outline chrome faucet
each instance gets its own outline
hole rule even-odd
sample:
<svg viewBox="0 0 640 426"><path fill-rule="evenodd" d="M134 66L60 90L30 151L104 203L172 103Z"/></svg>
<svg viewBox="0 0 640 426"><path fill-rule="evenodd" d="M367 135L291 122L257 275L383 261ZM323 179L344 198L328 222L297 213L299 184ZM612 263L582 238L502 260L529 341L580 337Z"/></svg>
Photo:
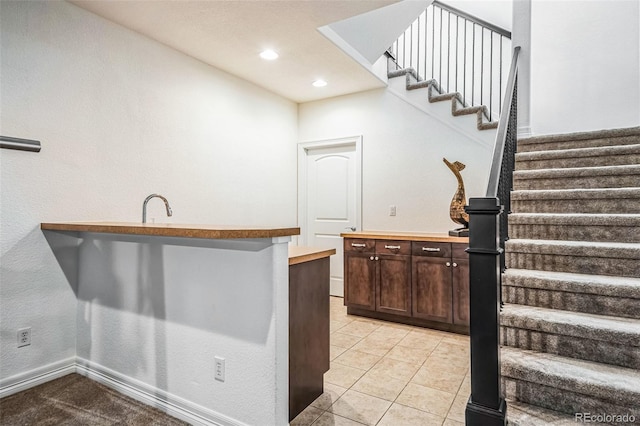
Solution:
<svg viewBox="0 0 640 426"><path fill-rule="evenodd" d="M157 194L151 194L144 200L143 204L142 223L146 223L146 214L147 204L149 200L155 197L157 197L163 200L166 208L167 215L168 217L172 216L172 210L169 204L167 199L161 195Z"/></svg>

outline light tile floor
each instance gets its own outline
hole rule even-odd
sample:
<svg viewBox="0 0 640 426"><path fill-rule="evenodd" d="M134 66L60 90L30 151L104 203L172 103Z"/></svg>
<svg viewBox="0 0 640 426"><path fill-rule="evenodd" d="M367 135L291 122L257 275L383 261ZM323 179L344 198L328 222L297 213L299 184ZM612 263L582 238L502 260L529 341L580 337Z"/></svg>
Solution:
<svg viewBox="0 0 640 426"><path fill-rule="evenodd" d="M469 340L467 336L348 315L342 298L331 297L330 311L331 321L330 351L331 355L331 368L325 375L324 393L305 410L291 422L291 426L356 426L367 425L390 426L463 426L466 403L470 393L469 360Z"/></svg>

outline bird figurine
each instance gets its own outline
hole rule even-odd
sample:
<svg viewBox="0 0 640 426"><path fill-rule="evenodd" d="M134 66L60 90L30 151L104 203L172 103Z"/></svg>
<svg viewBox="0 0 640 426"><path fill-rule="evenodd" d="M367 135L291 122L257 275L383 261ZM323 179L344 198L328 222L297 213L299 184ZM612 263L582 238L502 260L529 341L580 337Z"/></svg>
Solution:
<svg viewBox="0 0 640 426"><path fill-rule="evenodd" d="M442 158L444 162L457 178L458 183L458 187L452 199L450 206L450 217L452 221L463 226L464 227L451 232L466 230L468 228L469 216L464 210L464 206L466 205L466 198L463 180L460 172L465 169L466 165L458 161L451 163L446 158ZM456 235L460 235L459 231Z"/></svg>

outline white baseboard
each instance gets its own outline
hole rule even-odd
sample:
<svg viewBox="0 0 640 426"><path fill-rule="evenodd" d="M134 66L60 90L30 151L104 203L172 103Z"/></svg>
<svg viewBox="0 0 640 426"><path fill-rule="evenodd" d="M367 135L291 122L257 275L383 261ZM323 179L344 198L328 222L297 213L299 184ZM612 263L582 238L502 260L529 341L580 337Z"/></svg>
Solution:
<svg viewBox="0 0 640 426"><path fill-rule="evenodd" d="M0 381L0 398L2 398L47 382L64 376L76 372L76 357L72 357L31 370L8 378Z"/></svg>
<svg viewBox="0 0 640 426"><path fill-rule="evenodd" d="M65 360L42 367L11 377L0 382L0 398L25 390L38 385L72 373L76 373L96 381L140 402L154 407L172 416L196 426L249 426L244 423L194 403L102 366L79 357L73 357Z"/></svg>

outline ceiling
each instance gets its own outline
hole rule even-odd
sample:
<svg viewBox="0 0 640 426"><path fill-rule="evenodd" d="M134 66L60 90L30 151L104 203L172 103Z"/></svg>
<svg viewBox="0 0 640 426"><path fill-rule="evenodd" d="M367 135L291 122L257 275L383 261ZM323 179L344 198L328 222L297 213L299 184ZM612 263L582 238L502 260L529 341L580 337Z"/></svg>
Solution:
<svg viewBox="0 0 640 426"><path fill-rule="evenodd" d="M124 1L102 0L70 0L76 5L227 72L235 75L293 101L300 103L382 87L383 83L318 32L317 28L395 3L400 0L209 0L205 1L179 0L134 0ZM280 56L276 61L264 61L258 54L267 47L276 50ZM320 77L330 84L321 88L312 87L311 83Z"/></svg>

